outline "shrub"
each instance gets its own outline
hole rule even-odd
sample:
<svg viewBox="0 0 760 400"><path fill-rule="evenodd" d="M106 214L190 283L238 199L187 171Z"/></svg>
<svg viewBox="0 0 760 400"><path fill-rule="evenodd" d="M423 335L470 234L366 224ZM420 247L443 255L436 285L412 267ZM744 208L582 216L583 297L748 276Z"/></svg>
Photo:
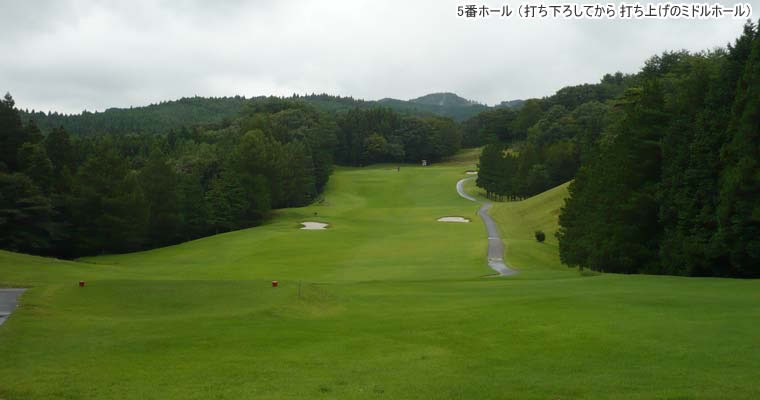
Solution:
<svg viewBox="0 0 760 400"><path fill-rule="evenodd" d="M544 242L545 238L545 234L543 231L539 230L537 231L535 231L534 235L537 241L540 242Z"/></svg>

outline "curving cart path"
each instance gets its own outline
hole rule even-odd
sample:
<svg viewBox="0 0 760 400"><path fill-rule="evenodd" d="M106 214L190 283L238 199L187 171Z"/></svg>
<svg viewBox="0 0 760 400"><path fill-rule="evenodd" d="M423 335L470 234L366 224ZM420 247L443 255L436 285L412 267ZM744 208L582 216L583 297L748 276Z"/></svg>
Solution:
<svg viewBox="0 0 760 400"><path fill-rule="evenodd" d="M0 325L2 325L16 308L18 297L27 289L0 289Z"/></svg>
<svg viewBox="0 0 760 400"><path fill-rule="evenodd" d="M478 212L486 227L488 238L488 266L494 270L502 276L515 275L517 271L508 267L505 263L503 256L504 254L504 248L497 225L487 212L493 204L489 202L480 202L476 199L465 192L463 186L465 182L475 179L474 177L460 179L456 185L457 192L462 197L468 200L480 203L481 207Z"/></svg>

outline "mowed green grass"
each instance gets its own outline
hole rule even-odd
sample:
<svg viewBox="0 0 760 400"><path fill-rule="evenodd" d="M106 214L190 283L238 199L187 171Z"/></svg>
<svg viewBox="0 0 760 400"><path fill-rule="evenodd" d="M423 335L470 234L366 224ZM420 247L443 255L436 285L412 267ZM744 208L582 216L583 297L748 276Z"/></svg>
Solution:
<svg viewBox="0 0 760 400"><path fill-rule="evenodd" d="M507 261L522 272L513 278L494 278L485 263L485 230L474 214L478 206L457 196L454 185L473 164L472 151L447 164L425 168L385 166L338 170L332 177L323 204L281 211L267 225L141 253L97 257L71 262L0 252L0 282L6 286L28 286L21 308L0 329L0 399L301 399L305 398L554 399L750 399L760 397L760 281L614 275L584 276L559 264L556 253L556 214L567 187L560 187L524 202L496 204L492 214L500 222L507 249ZM301 221L329 222L327 231L297 230ZM465 216L474 218L471 224L435 223L439 216ZM532 235L537 228L547 232L547 243L537 244ZM274 278L281 282L279 289L269 287ZM85 288L76 287L79 279L88 281Z"/></svg>
<svg viewBox="0 0 760 400"><path fill-rule="evenodd" d="M522 274L517 279L563 278L567 275L568 268L560 263L557 240L555 234L558 229L558 216L568 194L569 182L523 201L495 202L489 213L499 225L505 243L507 264L521 269ZM486 200L484 191L476 187L473 181L465 183L465 189L481 200ZM542 244L535 240L534 232L541 229L545 234L545 240Z"/></svg>

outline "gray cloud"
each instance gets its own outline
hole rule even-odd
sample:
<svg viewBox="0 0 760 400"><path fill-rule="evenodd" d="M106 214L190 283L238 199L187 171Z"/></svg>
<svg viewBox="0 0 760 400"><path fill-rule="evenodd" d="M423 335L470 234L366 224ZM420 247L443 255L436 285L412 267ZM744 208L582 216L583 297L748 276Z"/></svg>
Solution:
<svg viewBox="0 0 760 400"><path fill-rule="evenodd" d="M370 99L389 97L408 99L436 91L453 91L465 97L491 104L504 100L548 95L565 85L597 81L605 72L636 72L647 58L665 50L702 50L724 45L739 36L744 21L728 18L713 20L616 21L489 19L468 20L455 17L457 5L483 4L496 8L506 4L517 8L518 2L464 2L448 0L405 1L294 1L260 2L238 1L210 2L199 0L114 2L66 1L7 2L0 6L0 26L4 27L0 47L4 59L0 64L0 91L11 91L20 107L69 112L141 105L186 96L258 95L324 92ZM749 1L754 10L760 10L760 0Z"/></svg>

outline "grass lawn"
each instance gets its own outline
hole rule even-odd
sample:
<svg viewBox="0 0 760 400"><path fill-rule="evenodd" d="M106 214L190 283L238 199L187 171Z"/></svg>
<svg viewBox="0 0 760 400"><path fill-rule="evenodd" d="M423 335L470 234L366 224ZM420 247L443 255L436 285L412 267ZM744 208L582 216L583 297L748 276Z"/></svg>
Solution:
<svg viewBox="0 0 760 400"><path fill-rule="evenodd" d="M454 186L476 162L477 152L470 151L445 164L430 167L379 165L361 169L339 168L331 179L323 204L279 211L269 224L141 253L93 257L71 262L0 252L0 286L29 286L18 311L0 328L0 399L302 399L306 398L553 399L760 399L760 281L617 275L584 276L559 264L555 237L556 215L567 189L564 185L525 201L496 204L491 213L500 224L507 249L507 262L521 273L509 278L487 277L485 229L478 218L467 224L435 222L441 216L474 217L478 205L458 197ZM327 231L298 230L301 221L329 222ZM539 245L532 236L536 228L546 231L547 241ZM281 281L280 288L270 288L273 279ZM75 285L80 279L88 282L84 289Z"/></svg>

